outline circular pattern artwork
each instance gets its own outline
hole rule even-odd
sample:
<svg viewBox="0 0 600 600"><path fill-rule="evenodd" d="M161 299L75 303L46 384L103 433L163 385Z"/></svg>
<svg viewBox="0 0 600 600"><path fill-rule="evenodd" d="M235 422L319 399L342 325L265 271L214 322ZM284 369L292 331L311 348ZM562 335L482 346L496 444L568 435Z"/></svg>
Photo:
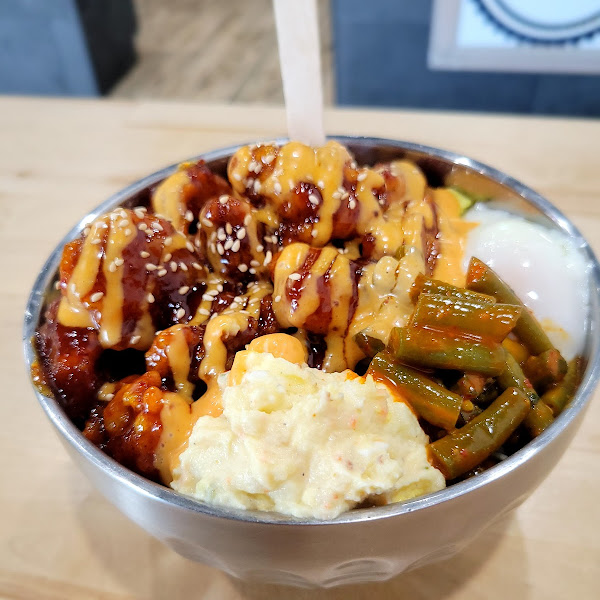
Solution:
<svg viewBox="0 0 600 600"><path fill-rule="evenodd" d="M582 0L567 2L556 0L474 0L484 15L493 25L507 34L519 40L542 45L559 45L576 43L583 39L593 37L600 32L600 0Z"/></svg>

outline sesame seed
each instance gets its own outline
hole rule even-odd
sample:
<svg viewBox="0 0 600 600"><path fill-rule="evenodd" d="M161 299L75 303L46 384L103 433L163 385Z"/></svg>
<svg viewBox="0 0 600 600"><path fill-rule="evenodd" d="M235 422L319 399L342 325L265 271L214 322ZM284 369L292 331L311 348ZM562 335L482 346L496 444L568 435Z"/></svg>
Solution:
<svg viewBox="0 0 600 600"><path fill-rule="evenodd" d="M188 270L188 268L186 264L180 261L179 266L184 272L187 272Z"/></svg>
<svg viewBox="0 0 600 600"><path fill-rule="evenodd" d="M271 262L272 258L272 253L271 251L267 251L265 258L263 262L263 266L266 266Z"/></svg>
<svg viewBox="0 0 600 600"><path fill-rule="evenodd" d="M159 222L154 222L152 225L153 229L156 231L163 231L163 227L162 226Z"/></svg>
<svg viewBox="0 0 600 600"><path fill-rule="evenodd" d="M269 164L271 164L275 158L275 155L268 155L263 158L263 162L268 165Z"/></svg>
<svg viewBox="0 0 600 600"><path fill-rule="evenodd" d="M107 401L109 401L113 399L114 398L114 394L112 393L107 393L109 394L104 394L104 399Z"/></svg>
<svg viewBox="0 0 600 600"><path fill-rule="evenodd" d="M140 207L137 207L134 209L134 213L138 218L143 219L145 215L145 211Z"/></svg>
<svg viewBox="0 0 600 600"><path fill-rule="evenodd" d="M363 171L364 172L359 173L359 174L357 177L357 181L361 182L365 180L367 177L367 173Z"/></svg>
<svg viewBox="0 0 600 600"><path fill-rule="evenodd" d="M310 202L313 206L317 206L319 204L319 200L318 197L314 194L309 194L308 198Z"/></svg>
<svg viewBox="0 0 600 600"><path fill-rule="evenodd" d="M196 238L194 241L194 246L195 244L196 248L200 248L201 246L201 242L199 238Z"/></svg>
<svg viewBox="0 0 600 600"><path fill-rule="evenodd" d="M227 222L225 226L225 230L228 235L231 235L233 231L231 223Z"/></svg>
<svg viewBox="0 0 600 600"><path fill-rule="evenodd" d="M170 267L173 272L175 272L177 269L177 263L175 261L171 261L170 263Z"/></svg>
<svg viewBox="0 0 600 600"><path fill-rule="evenodd" d="M192 262L192 267L197 270L201 270L202 268L200 264L196 262L194 262L193 264Z"/></svg>
<svg viewBox="0 0 600 600"><path fill-rule="evenodd" d="M293 281L298 281L301 279L301 275L298 273L291 273L287 278Z"/></svg>
<svg viewBox="0 0 600 600"><path fill-rule="evenodd" d="M136 345L141 339L141 336L139 335L135 335L130 338L130 342L132 345Z"/></svg>
<svg viewBox="0 0 600 600"><path fill-rule="evenodd" d="M252 218L251 214L247 214L244 218L244 224L245 226L249 226L252 220Z"/></svg>
<svg viewBox="0 0 600 600"><path fill-rule="evenodd" d="M157 275L160 277L162 277L166 275L167 274L167 270L165 268L161 268L157 271Z"/></svg>
<svg viewBox="0 0 600 600"><path fill-rule="evenodd" d="M319 180L317 183L317 186L322 189L323 188L325 187L325 182L324 184L323 180Z"/></svg>
<svg viewBox="0 0 600 600"><path fill-rule="evenodd" d="M124 259L120 257L114 259L114 264L118 267L122 266L124 263Z"/></svg>
<svg viewBox="0 0 600 600"><path fill-rule="evenodd" d="M189 286L182 286L178 291L180 295L186 295L190 288L189 287Z"/></svg>
<svg viewBox="0 0 600 600"><path fill-rule="evenodd" d="M176 311L176 318L179 320L183 319L183 318L185 315L185 309L181 307Z"/></svg>
<svg viewBox="0 0 600 600"><path fill-rule="evenodd" d="M85 227L83 231L83 235L87 237L89 234L91 230L89 226L87 227Z"/></svg>
<svg viewBox="0 0 600 600"><path fill-rule="evenodd" d="M281 184L277 181L273 184L273 189L276 194L280 194L282 192L282 188Z"/></svg>
<svg viewBox="0 0 600 600"><path fill-rule="evenodd" d="M208 228L210 228L214 225L212 223L209 219L205 218L202 218L201 221L204 226Z"/></svg>
<svg viewBox="0 0 600 600"><path fill-rule="evenodd" d="M242 177L239 173L235 173L231 176L237 181L241 181Z"/></svg>
<svg viewBox="0 0 600 600"><path fill-rule="evenodd" d="M217 237L219 241L225 241L227 237L225 231L221 228L220 227L217 233Z"/></svg>
<svg viewBox="0 0 600 600"><path fill-rule="evenodd" d="M131 224L130 223L128 219L123 219L118 223L118 227L124 228L122 227L127 227Z"/></svg>
<svg viewBox="0 0 600 600"><path fill-rule="evenodd" d="M93 245L97 245L101 243L101 238L96 238L90 241L92 242L89 242Z"/></svg>
<svg viewBox="0 0 600 600"><path fill-rule="evenodd" d="M144 222L142 222L137 225L139 226L137 226L140 231L145 231L148 229L148 225Z"/></svg>
<svg viewBox="0 0 600 600"><path fill-rule="evenodd" d="M261 244L258 244L256 248L257 252L263 252L264 248L265 247Z"/></svg>
<svg viewBox="0 0 600 600"><path fill-rule="evenodd" d="M242 240L245 238L246 234L246 229L243 227L237 231L236 236L238 240Z"/></svg>
<svg viewBox="0 0 600 600"><path fill-rule="evenodd" d="M253 258L250 262L250 266L255 267L256 267L260 266L260 262L254 259Z"/></svg>
<svg viewBox="0 0 600 600"><path fill-rule="evenodd" d="M204 308L200 308L198 311L199 314L201 315L208 316L210 315L210 311L209 310Z"/></svg>
<svg viewBox="0 0 600 600"><path fill-rule="evenodd" d="M155 299L154 295L152 293L148 293L147 298L148 303L154 303Z"/></svg>
<svg viewBox="0 0 600 600"><path fill-rule="evenodd" d="M234 253L238 252L240 249L241 244L239 239L236 239L232 244L231 249Z"/></svg>
<svg viewBox="0 0 600 600"><path fill-rule="evenodd" d="M256 274L256 269L252 267L253 268L250 268L248 272L253 275Z"/></svg>
<svg viewBox="0 0 600 600"><path fill-rule="evenodd" d="M186 247L190 253L195 251L195 249L192 243L188 241L187 243L186 241Z"/></svg>
<svg viewBox="0 0 600 600"><path fill-rule="evenodd" d="M214 296L207 293L206 293L202 295L202 299L205 301L209 302L213 302L214 300Z"/></svg>
<svg viewBox="0 0 600 600"><path fill-rule="evenodd" d="M145 267L148 271L152 271L157 269L158 267L155 265L151 263L147 263L145 266Z"/></svg>
<svg viewBox="0 0 600 600"><path fill-rule="evenodd" d="M188 209L186 212L184 217L186 221L191 222L194 220L194 216L191 210Z"/></svg>
<svg viewBox="0 0 600 600"><path fill-rule="evenodd" d="M54 289L57 290L59 290L61 287L61 282L59 281L55 281L54 285Z"/></svg>
<svg viewBox="0 0 600 600"><path fill-rule="evenodd" d="M344 192L341 199L344 200L345 200L350 197L348 196L350 195L348 191Z"/></svg>
<svg viewBox="0 0 600 600"><path fill-rule="evenodd" d="M274 298L274 302L278 303L279 302L281 301L281 297L282 296L278 295Z"/></svg>
<svg viewBox="0 0 600 600"><path fill-rule="evenodd" d="M243 273L245 273L247 270L248 272L248 267L246 264L242 263L243 264L238 265L238 270Z"/></svg>
<svg viewBox="0 0 600 600"><path fill-rule="evenodd" d="M311 237L315 238L316 236L317 238L318 233L319 232L315 229L314 228L311 232Z"/></svg>
<svg viewBox="0 0 600 600"><path fill-rule="evenodd" d="M90 297L91 302L97 302L103 298L104 294L103 292L97 292L93 294Z"/></svg>
<svg viewBox="0 0 600 600"><path fill-rule="evenodd" d="M164 243L165 246L170 246L172 243L172 238L173 237L169 236L165 238Z"/></svg>
<svg viewBox="0 0 600 600"><path fill-rule="evenodd" d="M172 254L171 253L167 253L164 257L163 260L165 263L171 260L172 256Z"/></svg>
<svg viewBox="0 0 600 600"><path fill-rule="evenodd" d="M108 270L112 273L116 272L117 268L116 264L113 262L112 261L109 265Z"/></svg>
<svg viewBox="0 0 600 600"><path fill-rule="evenodd" d="M224 250L227 251L231 249L233 245L233 240L231 239L227 239L224 245Z"/></svg>
<svg viewBox="0 0 600 600"><path fill-rule="evenodd" d="M257 179L254 182L253 189L255 194L256 193L257 194L261 192L262 186L261 182Z"/></svg>
<svg viewBox="0 0 600 600"><path fill-rule="evenodd" d="M342 193L338 191L337 191L332 194L332 197L337 200L341 199Z"/></svg>
<svg viewBox="0 0 600 600"><path fill-rule="evenodd" d="M224 254L224 250L223 245L219 242L216 247L217 247L217 250L218 254L222 256Z"/></svg>
<svg viewBox="0 0 600 600"><path fill-rule="evenodd" d="M221 195L219 198L219 203L224 205L225 204L227 203L228 199L228 195Z"/></svg>
<svg viewBox="0 0 600 600"><path fill-rule="evenodd" d="M348 207L351 209L349 210L353 210L355 209L357 204L355 199L351 199L348 204Z"/></svg>
<svg viewBox="0 0 600 600"><path fill-rule="evenodd" d="M224 289L222 284L218 283L216 287L217 287L217 291L221 293L222 293Z"/></svg>
<svg viewBox="0 0 600 600"><path fill-rule="evenodd" d="M130 228L126 228L124 232L125 236L130 236L132 234L132 230Z"/></svg>

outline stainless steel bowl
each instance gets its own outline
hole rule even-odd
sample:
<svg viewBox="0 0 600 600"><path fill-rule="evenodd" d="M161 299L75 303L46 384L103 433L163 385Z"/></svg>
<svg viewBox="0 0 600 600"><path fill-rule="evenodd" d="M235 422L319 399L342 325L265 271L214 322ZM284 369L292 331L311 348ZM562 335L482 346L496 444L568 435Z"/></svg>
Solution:
<svg viewBox="0 0 600 600"><path fill-rule="evenodd" d="M496 204L567 233L591 264L591 291L585 356L587 367L576 397L548 430L508 459L480 475L436 493L398 504L350 511L331 521L287 518L278 514L224 509L203 504L150 481L124 468L85 439L53 398L34 391L73 460L108 499L137 524L182 555L220 569L236 577L303 586L333 586L343 584L385 580L405 571L452 556L479 534L491 522L520 505L543 480L562 455L580 425L600 373L600 265L584 238L568 219L540 195L501 172L458 154L414 144L383 139L338 137L354 153L360 165L404 157L415 161L424 171L432 185L455 184L469 192L494 198ZM70 231L52 253L37 278L26 308L23 338L27 363L30 367L35 358L31 340L49 299L56 293L53 287L64 243L76 237L91 220L119 205L132 206L148 195L151 188L175 170L174 165L138 181L107 200ZM233 147L201 155L215 171L224 173Z"/></svg>

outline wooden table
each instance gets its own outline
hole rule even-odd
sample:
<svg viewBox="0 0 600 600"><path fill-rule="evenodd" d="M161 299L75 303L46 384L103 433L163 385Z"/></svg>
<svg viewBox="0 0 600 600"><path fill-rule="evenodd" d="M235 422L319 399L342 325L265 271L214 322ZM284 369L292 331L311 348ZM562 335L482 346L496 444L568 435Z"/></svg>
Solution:
<svg viewBox="0 0 600 600"><path fill-rule="evenodd" d="M39 268L56 243L81 216L119 188L158 168L208 149L283 134L285 119L280 108L133 102L0 98L0 254L4 276L0 310L3 338L0 348L0 371L4 388L1 411L0 458L2 466L0 489L0 597L13 599L240 598L408 598L412 599L597 598L600 575L600 435L600 400L598 393L574 442L549 478L514 515L495 525L455 559L410 573L384 584L357 586L318 592L236 582L216 570L184 560L132 524L101 496L72 465L34 397L23 364L21 346L22 315L27 295ZM493 165L538 190L568 214L600 253L600 121L410 112L335 110L326 113L328 132L394 137L454 150Z"/></svg>

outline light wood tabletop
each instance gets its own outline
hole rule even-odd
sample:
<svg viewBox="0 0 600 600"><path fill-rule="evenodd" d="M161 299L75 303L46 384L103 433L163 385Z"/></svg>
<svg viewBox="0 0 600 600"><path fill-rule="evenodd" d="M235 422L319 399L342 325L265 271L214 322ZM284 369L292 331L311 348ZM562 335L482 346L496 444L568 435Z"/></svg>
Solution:
<svg viewBox="0 0 600 600"><path fill-rule="evenodd" d="M579 434L551 475L514 514L489 528L468 549L451 560L411 572L386 583L317 591L301 590L238 582L211 568L181 558L126 519L94 489L70 461L35 398L23 363L21 333L24 305L32 283L45 258L72 225L112 193L144 175L205 150L285 134L284 110L272 107L81 100L0 98L0 260L5 274L0 309L3 336L0 348L0 370L5 388L1 405L0 457L3 474L0 483L0 597L14 599L63 599L200 598L204 599L315 598L505 599L597 598L600 575L600 397L596 394ZM326 128L331 134L363 134L408 140L456 151L492 165L539 191L566 213L600 253L600 121L397 111L330 110L326 114Z"/></svg>

